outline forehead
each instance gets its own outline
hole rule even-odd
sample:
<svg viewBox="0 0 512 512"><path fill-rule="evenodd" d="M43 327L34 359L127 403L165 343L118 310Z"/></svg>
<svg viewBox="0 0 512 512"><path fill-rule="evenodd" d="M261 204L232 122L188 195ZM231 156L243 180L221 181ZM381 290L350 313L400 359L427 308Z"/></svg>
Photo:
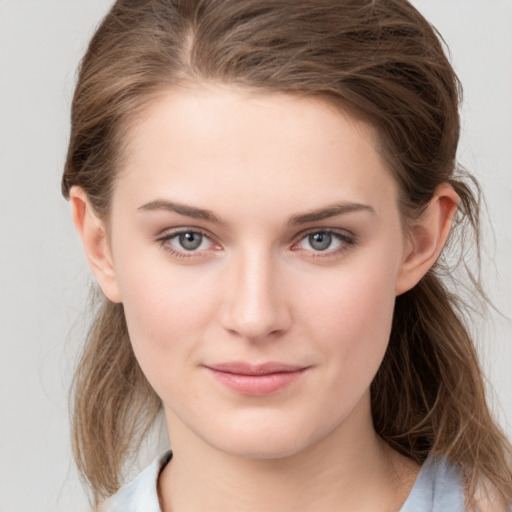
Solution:
<svg viewBox="0 0 512 512"><path fill-rule="evenodd" d="M195 202L225 202L227 197L242 208L248 205L248 199L260 205L293 203L293 201L376 200L385 197L396 200L395 184L376 149L375 136L372 128L321 99L276 93L264 93L239 87L202 84L178 87L164 91L151 102L129 130L127 148L114 195L130 195L140 201L150 201L159 196Z"/></svg>

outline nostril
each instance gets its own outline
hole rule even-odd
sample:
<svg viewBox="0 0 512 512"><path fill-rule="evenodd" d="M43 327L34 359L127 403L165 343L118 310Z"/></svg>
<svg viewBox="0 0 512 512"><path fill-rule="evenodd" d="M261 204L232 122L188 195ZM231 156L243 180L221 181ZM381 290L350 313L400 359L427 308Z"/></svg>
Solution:
<svg viewBox="0 0 512 512"><path fill-rule="evenodd" d="M278 286L279 281L276 274L280 270L270 256L268 251L263 252L251 246L240 252L232 263L229 274L223 282L224 289L220 312L220 320L223 326L231 335L254 342L260 342L264 340L274 340L289 328L290 321L289 302L284 290Z"/></svg>
<svg viewBox="0 0 512 512"><path fill-rule="evenodd" d="M264 319L262 318L258 321L247 322L235 317L224 321L224 327L232 336L252 342L258 342L274 340L282 335L286 331L287 327L284 322L280 320L278 316L273 316L270 318Z"/></svg>

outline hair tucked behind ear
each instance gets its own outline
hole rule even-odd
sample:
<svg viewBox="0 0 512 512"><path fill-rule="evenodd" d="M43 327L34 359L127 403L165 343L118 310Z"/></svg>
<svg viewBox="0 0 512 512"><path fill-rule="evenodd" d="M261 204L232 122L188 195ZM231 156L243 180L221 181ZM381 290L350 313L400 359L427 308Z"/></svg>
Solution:
<svg viewBox="0 0 512 512"><path fill-rule="evenodd" d="M451 271L441 258L416 286L396 299L392 330L388 350L371 387L373 417L376 430L395 449L420 463L431 453L439 453L459 463L468 487L467 495L472 498L477 492L499 490L509 504L512 487L510 460L510 445L500 429L495 426L486 401L484 381L474 344L463 320L468 315L467 306L459 296L445 286L442 281ZM479 249L479 202L467 184L453 179L451 183L461 199L457 221L466 225L474 234L473 244ZM469 277L480 294L481 303L488 301L477 279L471 273ZM471 180L477 189L478 197L481 192L476 182ZM460 237L456 242L464 244Z"/></svg>
<svg viewBox="0 0 512 512"><path fill-rule="evenodd" d="M137 449L146 433L154 421L161 407L161 402L150 386L135 359L128 334L122 305L113 303L95 293L95 302L101 303L91 326L90 332L75 375L73 384L74 397L72 415L74 419L73 430L73 450L79 471L84 475L95 493L94 498L98 501L97 491L101 490L101 496L113 494L120 486L120 479L125 459Z"/></svg>
<svg viewBox="0 0 512 512"><path fill-rule="evenodd" d="M483 479L496 488L509 493L511 486L511 477L506 453L507 439L494 425L486 403L483 381L474 347L468 334L456 313L460 305L459 300L444 288L439 278L432 271L416 287L397 298L393 328L389 349L372 385L372 406L375 428L389 444L403 454L422 463L430 452L440 453L461 464L464 478L468 485L468 495L472 496Z"/></svg>
<svg viewBox="0 0 512 512"><path fill-rule="evenodd" d="M185 82L211 81L325 99L371 124L378 134L378 149L398 185L404 226L418 216L441 183L451 183L461 198L458 229L472 228L478 233L479 204L468 186L455 175L459 125L460 85L433 27L405 0L118 0L95 34L83 60L73 102L71 136L62 186L66 198L72 185L83 187L98 215L108 220L111 195L131 125L156 93ZM461 468L466 479L469 501L477 488L485 484L512 505L512 480L509 462L510 446L492 419L485 400L484 386L472 341L462 319L463 302L443 285L445 271L439 263L415 288L397 298L391 338L384 361L372 385L372 408L376 430L387 443L419 463L432 451L447 456ZM130 346L122 307L105 302L92 326L75 378L74 443L76 459L97 500L115 491L120 483L122 465L152 421L160 404L140 371Z"/></svg>

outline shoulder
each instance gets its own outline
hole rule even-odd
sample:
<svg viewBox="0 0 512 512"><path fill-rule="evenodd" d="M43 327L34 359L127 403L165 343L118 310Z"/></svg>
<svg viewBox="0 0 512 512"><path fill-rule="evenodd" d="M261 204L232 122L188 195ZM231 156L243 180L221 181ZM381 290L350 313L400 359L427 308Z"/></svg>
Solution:
<svg viewBox="0 0 512 512"><path fill-rule="evenodd" d="M467 512L464 503L464 490L461 477L457 468L449 462L446 458L432 455L423 464L409 496L403 506L400 512L444 512L448 511L453 512Z"/></svg>
<svg viewBox="0 0 512 512"><path fill-rule="evenodd" d="M433 455L426 460L421 469L411 495L416 492L416 496L420 498L422 504L428 503L431 507L432 512L474 512L512 512L512 508L506 504L504 500L491 491L492 486L480 486L472 499L468 499L463 479L459 468L445 457ZM409 512L409 508L404 508L403 512ZM416 512L415 507L410 510Z"/></svg>
<svg viewBox="0 0 512 512"><path fill-rule="evenodd" d="M495 496L491 493L487 492L483 489L479 489L471 501L468 507L467 512L512 512L512 507L507 505L503 499Z"/></svg>
<svg viewBox="0 0 512 512"><path fill-rule="evenodd" d="M512 509L500 501L490 500L492 501L486 500L482 500L484 501L479 501L475 504L467 508L467 512L511 512Z"/></svg>
<svg viewBox="0 0 512 512"><path fill-rule="evenodd" d="M157 458L138 475L135 479L123 486L112 496L99 506L98 512L161 512L158 496L157 487L158 478L161 471L170 460L173 454L170 451Z"/></svg>

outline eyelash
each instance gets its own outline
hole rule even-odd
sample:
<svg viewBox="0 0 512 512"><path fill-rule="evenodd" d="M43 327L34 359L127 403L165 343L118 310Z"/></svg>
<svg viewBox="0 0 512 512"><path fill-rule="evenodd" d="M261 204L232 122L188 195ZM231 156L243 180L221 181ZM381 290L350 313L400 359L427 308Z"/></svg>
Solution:
<svg viewBox="0 0 512 512"><path fill-rule="evenodd" d="M292 244L291 251L304 251L310 253L307 257L314 258L323 258L342 254L352 246L356 245L357 241L355 236L344 231L329 229L313 229L300 233L296 238L297 241ZM185 234L199 234L212 245L220 248L221 245L212 240L213 237L207 232L198 228L181 228L168 232L156 238L156 242L167 252L173 257L181 259L202 257L205 249L199 251L193 250L188 251L184 248L180 250L175 249L169 242L180 235ZM327 235L340 242L340 247L333 249L326 248L326 250L302 249L298 246L311 235Z"/></svg>
<svg viewBox="0 0 512 512"><path fill-rule="evenodd" d="M168 232L156 238L156 242L167 252L172 256L176 258L183 259L194 257L196 258L202 256L201 251L195 251L193 250L187 251L184 247L182 251L176 249L168 242L182 234L198 234L211 243L209 244L220 246L213 241L211 235L205 231L198 228L181 228Z"/></svg>
<svg viewBox="0 0 512 512"><path fill-rule="evenodd" d="M347 251L351 247L356 245L357 241L354 235L345 231L330 229L312 229L302 233L298 237L298 241L292 245L292 251L299 251L303 250L309 253L308 257L313 258L326 258L340 255ZM340 246L334 249L325 248L325 250L301 249L299 246L302 242L312 235L328 235L339 242Z"/></svg>

